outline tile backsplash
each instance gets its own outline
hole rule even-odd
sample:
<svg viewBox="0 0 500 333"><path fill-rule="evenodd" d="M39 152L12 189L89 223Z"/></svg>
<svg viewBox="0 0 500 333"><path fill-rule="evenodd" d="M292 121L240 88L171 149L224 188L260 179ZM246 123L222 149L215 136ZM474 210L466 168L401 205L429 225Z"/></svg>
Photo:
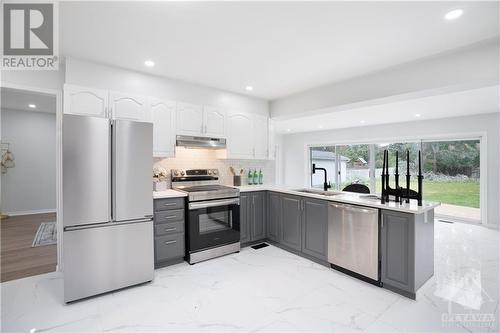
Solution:
<svg viewBox="0 0 500 333"><path fill-rule="evenodd" d="M155 166L160 166L166 169L169 173L168 180L168 187L171 187L170 169L178 169L215 168L219 169L221 183L225 185L233 185L233 177L229 170L231 166L235 169L238 175L240 169L244 169L242 180L242 185L247 185L247 179L248 169L253 169L262 170L264 184L275 184L275 162L267 160L250 160L228 159L216 159L216 150L200 149L189 149L176 147L176 158L154 158L153 162Z"/></svg>

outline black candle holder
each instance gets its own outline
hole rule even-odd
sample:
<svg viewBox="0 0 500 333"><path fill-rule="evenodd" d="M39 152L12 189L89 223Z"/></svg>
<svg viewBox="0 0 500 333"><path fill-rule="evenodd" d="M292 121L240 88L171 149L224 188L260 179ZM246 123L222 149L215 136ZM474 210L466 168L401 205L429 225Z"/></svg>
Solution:
<svg viewBox="0 0 500 333"><path fill-rule="evenodd" d="M414 199L418 201L418 206L422 206L422 202L423 176L421 170L421 151L419 151L418 164L419 172L417 177L418 181L418 191L416 192L410 189L411 176L409 168L409 152L407 149L407 163L406 188L404 188L399 186L399 169L398 152L396 152L395 186L394 189L389 186L389 180L390 176L389 174L388 157L389 153L388 150L384 150L382 174L381 176L382 186L381 203L384 204L390 201L390 196L393 196L395 201L402 204L404 198L406 203L410 203L410 199Z"/></svg>

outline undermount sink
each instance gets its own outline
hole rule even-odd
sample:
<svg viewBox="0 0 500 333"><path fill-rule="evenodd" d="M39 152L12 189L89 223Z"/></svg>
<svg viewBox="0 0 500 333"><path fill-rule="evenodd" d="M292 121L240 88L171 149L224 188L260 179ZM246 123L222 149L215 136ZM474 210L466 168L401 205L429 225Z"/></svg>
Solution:
<svg viewBox="0 0 500 333"><path fill-rule="evenodd" d="M295 191L303 193L314 194L328 196L332 196L341 195L344 193L340 193L325 191L310 189L297 189L299 190L295 190Z"/></svg>
<svg viewBox="0 0 500 333"><path fill-rule="evenodd" d="M380 197L378 195L374 194L368 194L364 195L360 195L359 198L371 200L380 200Z"/></svg>

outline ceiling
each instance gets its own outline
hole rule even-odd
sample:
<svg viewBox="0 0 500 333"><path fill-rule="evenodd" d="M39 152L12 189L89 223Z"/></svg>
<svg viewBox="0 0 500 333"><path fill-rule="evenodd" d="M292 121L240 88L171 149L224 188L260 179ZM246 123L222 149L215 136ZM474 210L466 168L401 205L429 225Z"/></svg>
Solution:
<svg viewBox="0 0 500 333"><path fill-rule="evenodd" d="M55 96L43 94L21 90L6 88L1 88L1 108L6 109L22 111L34 111L52 113L56 114L56 100ZM27 105L34 104L37 108L31 108Z"/></svg>
<svg viewBox="0 0 500 333"><path fill-rule="evenodd" d="M418 98L366 107L362 107L330 112L324 114L279 121L275 121L275 128L278 133L285 134L333 129L369 126L374 125L443 118L496 112L500 111L500 86L488 87L422 98Z"/></svg>
<svg viewBox="0 0 500 333"><path fill-rule="evenodd" d="M499 35L499 2L489 2L60 2L60 48L63 56L70 56L182 80L271 100L328 83L339 81L460 47ZM445 21L442 16L453 8L464 8L464 15L456 21ZM144 66L145 59L152 59L157 64L152 69ZM247 84L255 87L251 93L245 90Z"/></svg>

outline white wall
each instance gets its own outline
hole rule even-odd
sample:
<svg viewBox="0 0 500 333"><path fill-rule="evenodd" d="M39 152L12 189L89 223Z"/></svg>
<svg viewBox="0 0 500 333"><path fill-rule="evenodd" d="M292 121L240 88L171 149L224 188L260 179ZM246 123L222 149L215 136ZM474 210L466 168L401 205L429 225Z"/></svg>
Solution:
<svg viewBox="0 0 500 333"><path fill-rule="evenodd" d="M500 133L500 113L481 115L403 123L324 131L284 135L282 140L284 156L282 173L284 177L284 184L299 187L309 186L309 172L307 144L359 143L367 143L375 141L388 141L415 138L437 137L441 135L451 137L483 132L486 134L487 151L481 151L482 157L486 156L487 162L487 218L486 223L498 226L500 222L500 192L498 184L500 184Z"/></svg>
<svg viewBox="0 0 500 333"><path fill-rule="evenodd" d="M272 101L270 105L271 116L275 119L285 119L303 115L320 114L365 106L376 105L413 98L428 96L483 87L498 85L500 76L499 67L500 48L499 39L495 38L468 47L401 65L347 80L330 84L305 91Z"/></svg>
<svg viewBox="0 0 500 333"><path fill-rule="evenodd" d="M3 212L19 214L52 211L56 211L56 124L55 113L33 112L1 109L1 141L10 143L10 148L15 156L15 167L8 169L7 173L1 175L1 208Z"/></svg>
<svg viewBox="0 0 500 333"><path fill-rule="evenodd" d="M58 71L48 70L26 70L18 71L4 70L0 72L0 79L2 86L6 84L20 85L30 87L63 91L65 66L61 63Z"/></svg>
<svg viewBox="0 0 500 333"><path fill-rule="evenodd" d="M269 115L268 107L268 103L265 99L254 98L217 89L176 80L103 65L71 58L66 58L66 83L71 84L100 88L145 95L170 100L221 107L230 110L237 110L266 115ZM154 68L150 70L154 74Z"/></svg>

